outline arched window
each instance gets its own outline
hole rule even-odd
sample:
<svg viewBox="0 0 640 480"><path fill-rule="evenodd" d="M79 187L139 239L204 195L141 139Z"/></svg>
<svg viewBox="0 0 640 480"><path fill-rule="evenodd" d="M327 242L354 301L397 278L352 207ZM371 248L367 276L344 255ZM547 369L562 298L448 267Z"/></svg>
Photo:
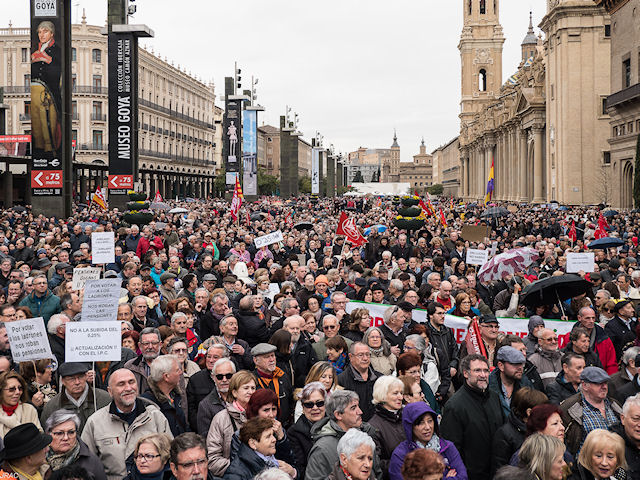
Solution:
<svg viewBox="0 0 640 480"><path fill-rule="evenodd" d="M479 91L484 92L487 90L487 74L485 69L481 69L479 72L479 86L478 84Z"/></svg>
<svg viewBox="0 0 640 480"><path fill-rule="evenodd" d="M99 49L93 49L92 52L92 59L93 63L101 63L102 51Z"/></svg>
<svg viewBox="0 0 640 480"><path fill-rule="evenodd" d="M486 14L486 0L480 0L480 14Z"/></svg>

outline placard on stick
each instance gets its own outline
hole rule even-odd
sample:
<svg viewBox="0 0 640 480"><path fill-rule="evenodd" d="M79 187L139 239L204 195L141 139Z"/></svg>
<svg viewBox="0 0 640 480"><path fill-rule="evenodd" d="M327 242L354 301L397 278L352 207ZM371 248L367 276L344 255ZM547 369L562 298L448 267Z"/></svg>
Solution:
<svg viewBox="0 0 640 480"><path fill-rule="evenodd" d="M586 273L594 272L595 267L595 263L594 252L589 252L579 253L571 252L567 254L566 273L577 273L583 271Z"/></svg>
<svg viewBox="0 0 640 480"><path fill-rule="evenodd" d="M283 241L283 235L280 229L276 231L260 237L255 238L254 241L256 248L261 248L261 247L270 245L278 242Z"/></svg>
<svg viewBox="0 0 640 480"><path fill-rule="evenodd" d="M121 361L121 327L120 322L116 321L105 322L103 321L79 322L70 322L66 324L65 343L65 361L70 362L118 361Z"/></svg>
<svg viewBox="0 0 640 480"><path fill-rule="evenodd" d="M84 288L87 280L95 280L100 278L101 269L97 267L90 267L86 268L73 268L72 290L80 290Z"/></svg>
<svg viewBox="0 0 640 480"><path fill-rule="evenodd" d="M115 321L117 317L118 302L120 297L122 279L116 278L106 278L108 279L89 280L86 282L82 307L81 321Z"/></svg>
<svg viewBox="0 0 640 480"><path fill-rule="evenodd" d="M478 225L463 225L461 233L462 238L467 241L472 242L480 243L485 241L485 239L491 235L491 228L486 226Z"/></svg>
<svg viewBox="0 0 640 480"><path fill-rule="evenodd" d="M485 249L484 250L478 249L467 249L466 258L466 263L472 265L479 265L481 266L487 263L489 255L489 251Z"/></svg>
<svg viewBox="0 0 640 480"><path fill-rule="evenodd" d="M17 363L27 361L33 361L43 359L54 359L51 351L43 318L38 317L5 323L13 360Z"/></svg>
<svg viewBox="0 0 640 480"><path fill-rule="evenodd" d="M114 232L93 232L91 235L92 264L100 264L115 263L115 249Z"/></svg>

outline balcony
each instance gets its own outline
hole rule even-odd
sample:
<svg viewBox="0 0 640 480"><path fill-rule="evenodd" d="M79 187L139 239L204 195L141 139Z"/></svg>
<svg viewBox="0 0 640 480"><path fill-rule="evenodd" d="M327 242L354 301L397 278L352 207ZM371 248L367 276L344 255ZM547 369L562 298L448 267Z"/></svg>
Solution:
<svg viewBox="0 0 640 480"><path fill-rule="evenodd" d="M179 155L160 152L144 149L139 149L139 156L146 156L150 157L157 158L174 161L178 163L191 165L194 166L212 166L214 163L210 160L200 159Z"/></svg>
<svg viewBox="0 0 640 480"><path fill-rule="evenodd" d="M78 150L81 151L107 151L108 149L107 145L106 145L99 143L95 143L93 144L81 144Z"/></svg>
<svg viewBox="0 0 640 480"><path fill-rule="evenodd" d="M72 88L72 92L75 94L85 94L104 95L108 95L108 88L99 86L82 86L74 85Z"/></svg>
<svg viewBox="0 0 640 480"><path fill-rule="evenodd" d="M5 95L18 94L30 94L30 86L3 86L3 91Z"/></svg>
<svg viewBox="0 0 640 480"><path fill-rule="evenodd" d="M201 128L205 128L210 129L215 131L215 126L211 124L177 112L142 98L139 98L139 105L144 106L165 114L169 116L195 125Z"/></svg>
<svg viewBox="0 0 640 480"><path fill-rule="evenodd" d="M623 90L617 92L607 97L606 102L606 108L608 109L620 106L624 103L636 101L640 100L640 82Z"/></svg>
<svg viewBox="0 0 640 480"><path fill-rule="evenodd" d="M107 118L106 114L92 113L91 116L91 121L98 122L106 122Z"/></svg>

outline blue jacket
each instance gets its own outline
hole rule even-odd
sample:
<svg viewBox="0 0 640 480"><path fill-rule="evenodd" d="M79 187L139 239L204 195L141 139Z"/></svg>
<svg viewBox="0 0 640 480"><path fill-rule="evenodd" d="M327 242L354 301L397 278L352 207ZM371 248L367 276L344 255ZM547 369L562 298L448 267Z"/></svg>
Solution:
<svg viewBox="0 0 640 480"><path fill-rule="evenodd" d="M404 460L407 454L414 450L420 448L417 443L413 441L413 436L412 429L417 420L426 413L432 416L434 421L435 433L439 435L439 428L436 414L430 406L424 402L416 402L405 405L402 416L402 420L406 438L411 440L406 440L399 444L393 452L391 458L389 465L389 470L390 480L403 480L401 471ZM443 477L449 480L467 480L468 478L465 466L457 449L453 443L440 437L440 454L447 465L444 472ZM452 477L447 477L447 473L452 469L456 471L456 475Z"/></svg>
<svg viewBox="0 0 640 480"><path fill-rule="evenodd" d="M20 302L19 306L24 306L29 307L34 318L43 317L46 326L51 316L61 312L60 299L49 290L48 289L44 296L45 297L36 297L35 290Z"/></svg>

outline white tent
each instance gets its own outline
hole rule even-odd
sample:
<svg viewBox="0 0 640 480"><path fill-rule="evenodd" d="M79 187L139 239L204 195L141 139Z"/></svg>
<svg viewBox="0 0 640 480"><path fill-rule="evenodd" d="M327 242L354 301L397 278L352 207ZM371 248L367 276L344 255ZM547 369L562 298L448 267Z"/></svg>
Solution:
<svg viewBox="0 0 640 480"><path fill-rule="evenodd" d="M355 189L353 192L349 192L345 195L359 196L368 195L402 195L410 193L411 183L402 183L398 182L396 183L352 183L351 186Z"/></svg>

